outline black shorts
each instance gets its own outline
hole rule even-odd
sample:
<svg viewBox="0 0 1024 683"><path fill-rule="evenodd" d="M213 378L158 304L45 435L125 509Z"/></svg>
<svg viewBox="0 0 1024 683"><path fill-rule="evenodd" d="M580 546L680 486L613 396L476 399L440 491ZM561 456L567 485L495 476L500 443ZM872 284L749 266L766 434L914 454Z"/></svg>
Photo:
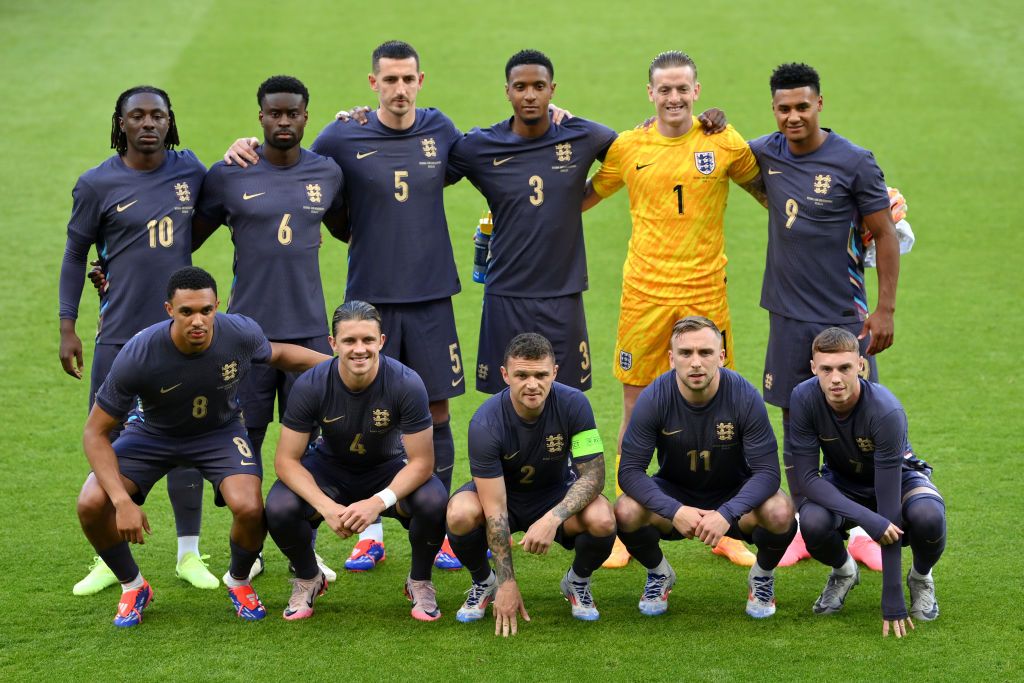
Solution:
<svg viewBox="0 0 1024 683"><path fill-rule="evenodd" d="M562 501L570 485L563 488L555 488L537 492L531 491L527 492L507 491L506 496L506 503L510 534L528 530L530 526ZM567 549L573 549L575 542L575 536L570 537L565 534L564 523L558 527L554 540ZM475 483L471 480L453 493L452 497L464 491L478 492Z"/></svg>
<svg viewBox="0 0 1024 683"><path fill-rule="evenodd" d="M582 293L559 297L545 298L525 298L484 295L483 300L477 362L477 391L493 394L500 392L506 385L500 373L506 347L513 337L521 333L532 332L541 334L551 342L558 367L557 382L585 391L592 386L592 361Z"/></svg>
<svg viewBox="0 0 1024 683"><path fill-rule="evenodd" d="M255 457L245 429L239 422L233 422L218 429L197 436L185 437L156 436L142 431L138 426L129 425L112 444L121 474L136 484L140 491L131 498L137 504L142 506L154 484L175 467L194 467L214 486L216 506L226 505L219 490L221 482L227 477L238 474L252 475L262 479L263 470L260 458Z"/></svg>
<svg viewBox="0 0 1024 683"><path fill-rule="evenodd" d="M434 402L462 395L465 391L465 375L451 298L405 304L375 304L382 317L382 331L386 338L382 352L414 370L422 379L426 388L429 401Z"/></svg>
<svg viewBox="0 0 1024 683"><path fill-rule="evenodd" d="M96 344L94 349L90 375L89 407L90 411L93 405L97 391L109 373L115 359L124 345L122 344Z"/></svg>
<svg viewBox="0 0 1024 683"><path fill-rule="evenodd" d="M736 495L742 484L732 491L725 494L708 495L704 492L696 492L683 488L664 478L653 476L651 478L665 494L686 506L709 510L715 510ZM737 519L725 534L730 537L743 540L749 543L752 542L750 536L740 531ZM670 532L660 534L664 540L681 540L685 538L673 527Z"/></svg>
<svg viewBox="0 0 1024 683"><path fill-rule="evenodd" d="M769 312L770 331L766 352L763 380L763 395L766 402L785 409L789 408L791 394L794 388L803 381L811 377L811 347L814 338L825 329L832 326L841 327L858 336L863 326L862 322L834 325L823 323L799 321ZM875 357L865 355L870 339L866 337L860 343L861 353L867 359L867 375L864 379L878 383L878 372Z"/></svg>
<svg viewBox="0 0 1024 683"><path fill-rule="evenodd" d="M264 363L253 363L248 373L238 386L238 396L242 409L246 427L253 429L265 429L273 420L275 398L277 401L279 422L284 413L288 395L295 381L302 372L286 372ZM295 340L273 340L279 342L297 345L329 355L333 354L326 335L319 337Z"/></svg>

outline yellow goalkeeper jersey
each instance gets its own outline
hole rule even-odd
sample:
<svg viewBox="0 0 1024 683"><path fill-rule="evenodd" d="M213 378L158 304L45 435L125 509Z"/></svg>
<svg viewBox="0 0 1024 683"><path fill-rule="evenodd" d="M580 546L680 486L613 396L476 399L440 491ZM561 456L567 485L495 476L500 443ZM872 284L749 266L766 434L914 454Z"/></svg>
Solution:
<svg viewBox="0 0 1024 683"><path fill-rule="evenodd" d="M721 133L710 136L704 134L695 117L691 129L681 137L667 139L654 126L622 132L611 146L601 167L592 180L594 189L600 197L608 197L624 185L628 186L632 229L623 275L624 286L632 287L643 299L676 304L693 304L722 298L726 295L724 272L727 260L724 249L724 216L728 196L729 178L741 185L755 178L759 171L756 160L745 140L731 125Z"/></svg>

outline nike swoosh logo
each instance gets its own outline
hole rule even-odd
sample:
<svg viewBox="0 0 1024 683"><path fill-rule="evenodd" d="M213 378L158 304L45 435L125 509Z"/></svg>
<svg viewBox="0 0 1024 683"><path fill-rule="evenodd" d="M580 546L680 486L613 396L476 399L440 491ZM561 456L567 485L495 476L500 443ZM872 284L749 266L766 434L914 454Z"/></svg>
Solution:
<svg viewBox="0 0 1024 683"><path fill-rule="evenodd" d="M249 200L263 195L267 193L265 192L261 192L253 194L243 193L243 200Z"/></svg>
<svg viewBox="0 0 1024 683"><path fill-rule="evenodd" d="M461 384L464 379L464 376L463 376L459 378L451 381L451 385L452 387L456 387L460 384Z"/></svg>
<svg viewBox="0 0 1024 683"><path fill-rule="evenodd" d="M640 165L642 164L637 163L636 166L636 170L640 170L647 167L652 165L657 162L651 162L651 163Z"/></svg>
<svg viewBox="0 0 1024 683"><path fill-rule="evenodd" d="M170 392L179 387L182 386L182 382L167 388L161 387L160 392L161 394L165 394Z"/></svg>
<svg viewBox="0 0 1024 683"><path fill-rule="evenodd" d="M792 465L786 465L785 468L785 470L789 470L794 469L794 466Z"/></svg>
<svg viewBox="0 0 1024 683"><path fill-rule="evenodd" d="M772 175L781 174L784 172L771 169L768 170L768 175Z"/></svg>
<svg viewBox="0 0 1024 683"><path fill-rule="evenodd" d="M497 167L515 158L514 156L511 156L500 160L496 158L492 160L493 166Z"/></svg>
<svg viewBox="0 0 1024 683"><path fill-rule="evenodd" d="M126 210L132 206L140 200L135 200L125 205L117 204L116 211L120 213Z"/></svg>
<svg viewBox="0 0 1024 683"><path fill-rule="evenodd" d="M682 429L678 429L673 431L667 431L664 429L662 429L661 432L662 435L669 436L679 433L683 431Z"/></svg>
<svg viewBox="0 0 1024 683"><path fill-rule="evenodd" d="M838 441L840 437L833 437L829 438L819 435L820 440L824 442L831 442Z"/></svg>
<svg viewBox="0 0 1024 683"><path fill-rule="evenodd" d="M511 454L503 456L503 459L508 460L510 460L514 458L518 455L520 451L517 450L517 451Z"/></svg>
<svg viewBox="0 0 1024 683"><path fill-rule="evenodd" d="M451 469L455 466L452 464L447 467L443 468L439 468L435 469L435 473L442 473Z"/></svg>
<svg viewBox="0 0 1024 683"><path fill-rule="evenodd" d="M591 377L592 373L589 373L583 376L582 376L580 380L580 384L582 384L589 380Z"/></svg>
<svg viewBox="0 0 1024 683"><path fill-rule="evenodd" d="M241 463L242 466L256 466L256 462L248 462L243 460Z"/></svg>
<svg viewBox="0 0 1024 683"><path fill-rule="evenodd" d="M360 160L377 153L380 150L375 150L368 152L356 152L356 160Z"/></svg>
<svg viewBox="0 0 1024 683"><path fill-rule="evenodd" d="M326 424L332 423L344 418L344 415L343 415L328 419L327 417L323 417L323 423Z"/></svg>

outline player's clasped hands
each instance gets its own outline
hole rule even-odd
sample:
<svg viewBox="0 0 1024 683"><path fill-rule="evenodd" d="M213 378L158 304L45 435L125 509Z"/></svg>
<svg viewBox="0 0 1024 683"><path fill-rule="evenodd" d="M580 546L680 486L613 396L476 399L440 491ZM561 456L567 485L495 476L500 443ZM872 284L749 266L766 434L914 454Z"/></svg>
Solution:
<svg viewBox="0 0 1024 683"><path fill-rule="evenodd" d="M347 507L340 517L341 523L352 533L360 533L373 523L386 508L382 500L376 496L371 496L370 498L355 502Z"/></svg>
<svg viewBox="0 0 1024 683"><path fill-rule="evenodd" d="M698 538L706 545L712 548L715 548L728 531L730 524L721 514L716 511L701 511L703 515L694 530L694 535Z"/></svg>
<svg viewBox="0 0 1024 683"><path fill-rule="evenodd" d="M492 607L495 618L495 635L505 637L518 634L517 614L525 621L529 623L530 619L515 579L509 579L498 587Z"/></svg>
<svg viewBox="0 0 1024 683"><path fill-rule="evenodd" d="M328 527L341 538L347 538L356 533L347 525L343 519L344 515L347 513L348 507L343 505L331 502L333 503L318 510Z"/></svg>
<svg viewBox="0 0 1024 683"><path fill-rule="evenodd" d="M673 525L685 538L690 539L694 538L695 532L703 516L709 513L708 511L684 505L679 508L672 521Z"/></svg>

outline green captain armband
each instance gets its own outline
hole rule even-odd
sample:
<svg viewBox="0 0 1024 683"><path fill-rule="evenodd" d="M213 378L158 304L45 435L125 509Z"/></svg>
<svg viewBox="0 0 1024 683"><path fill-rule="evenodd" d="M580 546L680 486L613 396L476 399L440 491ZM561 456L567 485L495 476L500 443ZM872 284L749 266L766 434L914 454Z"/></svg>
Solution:
<svg viewBox="0 0 1024 683"><path fill-rule="evenodd" d="M578 457L596 454L603 454L604 450L601 437L597 429L591 429L574 435L571 440L571 452L574 457Z"/></svg>

